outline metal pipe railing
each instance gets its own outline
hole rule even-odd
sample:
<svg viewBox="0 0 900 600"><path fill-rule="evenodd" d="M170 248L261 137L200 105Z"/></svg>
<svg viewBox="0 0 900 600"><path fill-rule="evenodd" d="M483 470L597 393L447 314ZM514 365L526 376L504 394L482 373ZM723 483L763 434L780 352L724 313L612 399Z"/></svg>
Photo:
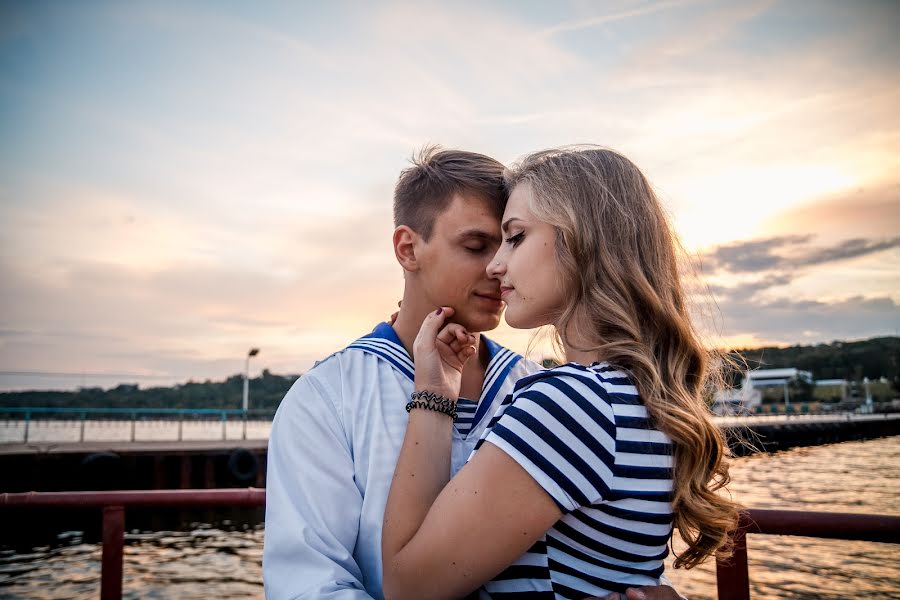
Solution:
<svg viewBox="0 0 900 600"><path fill-rule="evenodd" d="M22 437L16 440L7 440L3 443L20 443L27 444L33 441L30 435L42 424L61 422L77 427L77 438L80 443L87 442L85 432L87 425L108 422L120 423L127 427L126 438L132 442L137 441L137 423L153 422L177 424L177 441L182 441L185 421L192 423L214 423L219 426L221 440L227 440L229 424L240 421L241 425L241 439L247 439L247 422L251 419L270 423L275 413L270 409L255 409L246 411L239 409L193 409L171 408L98 408L54 407L1 407L0 414L8 424L18 422L22 428ZM10 416L18 419L10 420Z"/></svg>
<svg viewBox="0 0 900 600"><path fill-rule="evenodd" d="M0 508L13 507L102 508L101 600L120 600L122 596L125 513L125 508L156 507L187 508L229 507L260 507L265 505L265 490L257 488L239 489L151 490L97 492L46 492L0 493Z"/></svg>
<svg viewBox="0 0 900 600"><path fill-rule="evenodd" d="M787 535L874 542L900 543L900 516L847 513L788 511L765 509L749 509L742 515L739 527L734 536L734 552L730 558L716 560L718 600L750 600L750 585L746 538L747 534Z"/></svg>
<svg viewBox="0 0 900 600"><path fill-rule="evenodd" d="M260 507L265 505L265 490L258 488L239 489L171 490L94 492L37 492L0 494L0 509L14 507L103 508L101 583L101 600L120 600L122 592L122 586L125 509L143 507L197 508L202 507ZM743 515L735 536L734 553L729 559L717 560L717 587L719 600L750 600L750 590L746 540L748 534L790 535L877 542L900 543L900 516L748 509Z"/></svg>

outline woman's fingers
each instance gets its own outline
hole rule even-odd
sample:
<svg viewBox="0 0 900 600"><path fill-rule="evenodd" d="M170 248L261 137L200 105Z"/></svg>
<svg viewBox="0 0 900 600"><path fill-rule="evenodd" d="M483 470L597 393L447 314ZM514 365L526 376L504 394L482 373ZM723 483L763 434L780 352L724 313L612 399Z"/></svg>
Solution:
<svg viewBox="0 0 900 600"><path fill-rule="evenodd" d="M446 319L453 315L455 311L452 307L442 307L434 311L430 312L425 318L414 343L414 348L433 348L434 342Z"/></svg>
<svg viewBox="0 0 900 600"><path fill-rule="evenodd" d="M447 323L437 335L437 339L445 343L449 344L455 340L464 343L471 340L473 343L475 338L461 325L457 323Z"/></svg>
<svg viewBox="0 0 900 600"><path fill-rule="evenodd" d="M456 340L456 336L450 324L445 326L441 329L436 338L437 340L446 344L450 344Z"/></svg>
<svg viewBox="0 0 900 600"><path fill-rule="evenodd" d="M443 307L428 314L424 320L414 345L414 353L428 352L435 348L443 355L445 351L441 347L449 349L455 356L460 365L464 363L476 352L475 347L476 338L461 325L457 323L447 323L447 319L455 313L453 307Z"/></svg>

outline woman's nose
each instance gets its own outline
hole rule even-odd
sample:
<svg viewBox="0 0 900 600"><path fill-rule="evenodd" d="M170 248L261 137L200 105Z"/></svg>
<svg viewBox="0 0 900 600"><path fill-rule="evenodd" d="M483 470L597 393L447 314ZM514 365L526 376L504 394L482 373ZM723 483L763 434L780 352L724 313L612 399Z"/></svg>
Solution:
<svg viewBox="0 0 900 600"><path fill-rule="evenodd" d="M492 260L489 264L486 270L488 277L493 278L500 278L500 277L505 269L505 264L501 260L498 253Z"/></svg>

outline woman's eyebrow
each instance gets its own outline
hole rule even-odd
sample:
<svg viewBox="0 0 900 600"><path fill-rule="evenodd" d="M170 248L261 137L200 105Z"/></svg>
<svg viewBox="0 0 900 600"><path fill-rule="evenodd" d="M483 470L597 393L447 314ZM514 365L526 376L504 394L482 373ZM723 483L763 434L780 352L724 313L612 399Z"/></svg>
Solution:
<svg viewBox="0 0 900 600"><path fill-rule="evenodd" d="M516 221L520 221L521 219L517 217L512 217L501 224L501 230L505 233L507 232L509 227L512 222Z"/></svg>

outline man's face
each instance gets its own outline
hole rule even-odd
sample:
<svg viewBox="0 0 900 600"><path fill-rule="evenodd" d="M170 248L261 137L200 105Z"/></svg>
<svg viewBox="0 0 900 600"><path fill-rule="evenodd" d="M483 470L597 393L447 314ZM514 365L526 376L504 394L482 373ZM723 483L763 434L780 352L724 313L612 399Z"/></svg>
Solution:
<svg viewBox="0 0 900 600"><path fill-rule="evenodd" d="M500 225L488 202L478 197L454 195L448 208L437 217L430 240L423 243L419 257L422 290L432 306L451 306L456 311L452 320L461 324L473 333L497 328L504 305L500 298L499 281L487 277L486 268L500 245Z"/></svg>

